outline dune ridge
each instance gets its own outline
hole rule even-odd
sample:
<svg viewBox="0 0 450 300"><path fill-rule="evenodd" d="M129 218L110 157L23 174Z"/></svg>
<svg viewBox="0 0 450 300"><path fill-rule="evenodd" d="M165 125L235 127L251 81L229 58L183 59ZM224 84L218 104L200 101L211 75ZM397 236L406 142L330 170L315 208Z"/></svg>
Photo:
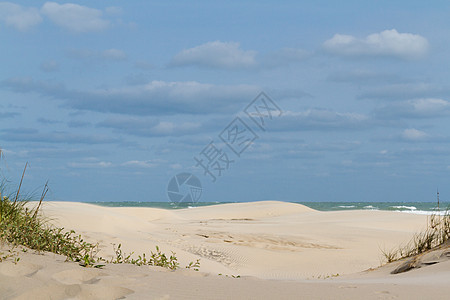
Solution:
<svg viewBox="0 0 450 300"><path fill-rule="evenodd" d="M311 299L318 299L332 295L334 299L360 298L375 299L406 295L413 297L431 292L438 300L441 294L434 290L449 292L450 266L447 261L393 277L390 272L395 268L395 264L373 271L381 262L381 248L389 249L409 240L413 234L426 226L426 216L382 211L342 211L320 212L299 204L275 201L247 202L175 210L135 207L103 207L90 204L67 202L46 202L42 211L56 226L73 229L92 242L99 241L100 257L109 258L114 254L112 244L122 244L124 252L149 253L157 245L165 252L175 251L182 266L197 259L201 262L200 272L189 270L168 271L153 267L139 267L131 265L108 265L99 270L82 268L73 263L63 262L63 258L52 254L38 255L31 253L21 253L22 261L15 266L10 262L0 263L0 290L6 298L24 299L37 292L47 295L42 286L54 291L55 298L99 299L104 298L111 299L123 297L140 300L145 295L156 298L181 298L192 299L200 297L214 299L240 298L247 299L273 299L277 294L279 299L288 299L300 293ZM27 287L22 291L18 284L21 280Z"/></svg>

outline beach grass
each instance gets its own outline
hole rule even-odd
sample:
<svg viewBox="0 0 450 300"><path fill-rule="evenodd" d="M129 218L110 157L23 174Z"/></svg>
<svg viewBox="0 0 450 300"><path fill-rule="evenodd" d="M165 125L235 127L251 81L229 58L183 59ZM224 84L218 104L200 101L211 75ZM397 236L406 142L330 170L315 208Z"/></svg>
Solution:
<svg viewBox="0 0 450 300"><path fill-rule="evenodd" d="M69 259L75 261L80 261L88 256L93 258L97 250L97 245L84 241L81 235L78 235L72 230L67 231L62 228L58 228L51 225L39 212L40 207L48 190L47 184L37 205L34 209L28 204L30 199L27 197L23 198L20 193L20 183L18 190L12 193L5 194L5 185L3 181L0 187L0 240L14 247L21 246L38 251L44 251L64 255Z"/></svg>
<svg viewBox="0 0 450 300"><path fill-rule="evenodd" d="M11 196L1 196L0 207L0 242L6 242L13 247L22 246L34 250L54 253L66 256L68 260L79 262L81 266L88 267L103 267L105 263L120 264L125 263L140 266L144 265L157 266L173 270L179 269L180 265L174 251L169 255L164 254L156 245L156 252L151 252L147 259L145 252L136 258L132 257L134 253L125 254L120 247L123 245L114 246L114 257L109 260L97 256L98 250L98 244L86 242L81 235L77 235L73 230L67 231L62 228L58 228L51 225L43 216L39 214L42 198L36 208L29 209L27 204L29 202L20 198L12 200ZM201 263L197 260L196 262L191 262L185 267L198 271ZM10 257L14 257L14 251L8 251L8 254L0 254L0 262Z"/></svg>
<svg viewBox="0 0 450 300"><path fill-rule="evenodd" d="M446 245L450 244L450 208L447 208L442 215L438 213L432 214L428 219L426 229L418 233L416 233L408 243L388 251L382 250L382 253L387 263L406 258L420 255L426 252L437 248Z"/></svg>
<svg viewBox="0 0 450 300"><path fill-rule="evenodd" d="M21 259L17 257L17 252L12 249L19 246L38 251L49 252L65 256L69 260L77 262L84 267L102 267L107 263L119 264L124 263L138 265L138 266L145 265L158 266L172 270L179 268L178 260L174 252L169 255L164 254L156 245L156 252L152 251L148 259L144 253L136 258L131 257L135 253L126 254L122 252L121 244L114 248L114 257L109 260L96 256L99 250L98 243L92 243L85 241L81 235L77 234L72 230L67 230L53 226L40 212L41 205L48 191L48 183L46 183L39 199L38 203L34 208L29 204L33 197L26 196L22 196L21 189L27 165L26 164L17 190L8 193L6 187L6 181L2 180L0 184L0 243L6 243L11 247L6 254L0 252L0 262L12 257L16 263ZM191 262L185 267L198 271L200 264L199 259L195 262Z"/></svg>

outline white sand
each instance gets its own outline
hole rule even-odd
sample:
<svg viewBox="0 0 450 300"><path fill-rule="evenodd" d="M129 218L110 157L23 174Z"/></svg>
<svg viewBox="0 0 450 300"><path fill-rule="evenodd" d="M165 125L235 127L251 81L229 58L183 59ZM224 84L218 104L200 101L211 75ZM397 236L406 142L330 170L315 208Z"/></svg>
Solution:
<svg viewBox="0 0 450 300"><path fill-rule="evenodd" d="M40 256L29 253L21 253L22 259L16 266L12 262L0 263L0 298L21 297L25 299L42 294L42 299L47 299L49 294L46 290L53 291L54 299L76 298L81 299L112 299L124 296L131 299L151 299L161 297L173 299L185 298L230 299L234 298L249 299L302 299L392 299L398 297L406 299L419 299L430 293L432 299L447 299L450 294L450 262L445 262L397 275L388 274L395 266L390 265L379 270L360 273L365 270L379 266L382 258L381 249L390 249L408 241L413 234L426 226L426 216L384 211L349 211L319 212L298 204L269 201L249 203L228 204L179 210L168 210L149 208L109 208L80 203L58 202L46 202L43 211L55 225L75 230L85 236L87 240L100 242L100 256L108 258L113 252L112 244L121 244L124 252L149 253L158 245L165 252L175 251L182 266L199 258L201 263L200 272L188 270L169 271L153 267L140 267L129 265L108 265L102 270L81 268L75 263L63 263L64 258L49 254ZM336 274L340 276L327 279L318 279ZM237 279L224 276L241 275Z"/></svg>

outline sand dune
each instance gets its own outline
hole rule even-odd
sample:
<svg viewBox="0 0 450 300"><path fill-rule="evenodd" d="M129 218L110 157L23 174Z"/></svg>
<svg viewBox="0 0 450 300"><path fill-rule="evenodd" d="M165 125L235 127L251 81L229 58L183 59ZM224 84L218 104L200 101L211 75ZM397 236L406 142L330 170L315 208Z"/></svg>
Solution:
<svg viewBox="0 0 450 300"><path fill-rule="evenodd" d="M203 272L222 273L271 279L303 279L324 275L352 273L380 265L382 248L389 249L409 240L413 233L423 228L426 223L426 217L395 212L367 211L352 211L320 212L299 204L270 201L263 202L228 204L177 210L167 210L151 208L111 208L79 203L49 202L44 208L44 213L58 226L73 229L91 239L101 241L101 255L107 257L113 253L112 244L122 243L124 251L140 253L152 251L157 244L165 251L174 250L184 263L200 258Z"/></svg>
<svg viewBox="0 0 450 300"><path fill-rule="evenodd" d="M450 292L450 264L446 259L440 263L406 273L394 275L388 273L395 268L394 264L375 271L360 272L380 266L382 248L389 249L409 240L414 233L424 228L426 224L426 216L380 211L347 211L319 212L302 205L272 201L249 203L227 204L178 210L167 210L151 208L111 208L79 203L47 202L42 211L56 225L75 230L91 241L99 241L101 250L99 255L108 258L113 254L112 244L122 243L124 252L150 253L157 244L165 252L175 251L182 265L200 258L202 271L180 270L172 272L152 267L138 267L130 265L109 265L100 270L82 268L74 263L63 263L64 258L52 254L40 255L21 253L22 261L15 265L10 262L0 264L0 297L26 299L33 295L47 295L52 291L55 299L73 298L86 299L113 299L123 297L133 299L166 297L167 299L190 298L226 299L235 298L250 299L273 298L338 299L360 298L371 299L391 299L397 297L412 299L432 293L436 299ZM232 278L225 275L240 275L242 278Z"/></svg>
<svg viewBox="0 0 450 300"><path fill-rule="evenodd" d="M155 267L138 267L131 265L108 265L103 270L80 268L76 263L64 262L64 258L53 254L39 255L28 253L21 253L22 261L17 265L7 262L0 263L0 299L7 299L184 299L428 299L448 299L450 271L450 261L420 269L413 272L396 275L389 275L395 264L374 271L328 279L301 280L295 281L265 280L252 277L232 278L185 270L171 272Z"/></svg>

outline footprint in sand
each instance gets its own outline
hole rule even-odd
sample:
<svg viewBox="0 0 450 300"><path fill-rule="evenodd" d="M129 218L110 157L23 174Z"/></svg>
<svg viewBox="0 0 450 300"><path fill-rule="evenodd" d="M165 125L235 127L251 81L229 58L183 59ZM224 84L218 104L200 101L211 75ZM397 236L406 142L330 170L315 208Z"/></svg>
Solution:
<svg viewBox="0 0 450 300"><path fill-rule="evenodd" d="M36 300L53 299L79 299L78 296L82 290L80 285L62 285L58 283L54 282L48 282L47 284L34 288L25 291L21 294L13 298L16 300L27 300L32 299Z"/></svg>
<svg viewBox="0 0 450 300"><path fill-rule="evenodd" d="M0 264L0 274L1 274L12 277L24 276L31 277L41 269L43 268L43 266L30 263L26 262L20 262L19 264L7 263Z"/></svg>
<svg viewBox="0 0 450 300"><path fill-rule="evenodd" d="M55 274L51 277L61 283L69 285L76 284L92 284L97 282L100 280L97 276L103 276L108 275L98 270L92 270L86 269L76 268L74 269L66 270Z"/></svg>
<svg viewBox="0 0 450 300"><path fill-rule="evenodd" d="M78 269L74 269L66 270L55 274L51 277L60 283L66 285L66 290L71 287L79 287L79 291L77 292L77 296L83 299L120 299L135 292L130 289L118 286L113 286L106 284L102 284L100 276L109 276L108 274L100 270Z"/></svg>
<svg viewBox="0 0 450 300"><path fill-rule="evenodd" d="M397 296L392 294L388 291L384 290L385 291L379 291L374 293L379 296L377 297L380 299L395 299L399 298Z"/></svg>
<svg viewBox="0 0 450 300"><path fill-rule="evenodd" d="M99 285L83 285L81 293L79 295L80 298L85 299L122 299L127 296L134 293L134 291L130 289L122 287L115 286Z"/></svg>

